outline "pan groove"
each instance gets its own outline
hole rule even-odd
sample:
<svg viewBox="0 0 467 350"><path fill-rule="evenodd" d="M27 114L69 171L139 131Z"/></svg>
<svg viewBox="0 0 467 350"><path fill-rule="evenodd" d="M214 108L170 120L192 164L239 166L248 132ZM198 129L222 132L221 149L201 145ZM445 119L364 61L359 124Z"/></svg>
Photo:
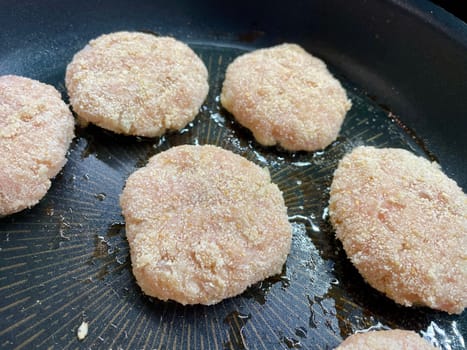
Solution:
<svg viewBox="0 0 467 350"><path fill-rule="evenodd" d="M451 339L459 339L451 324L459 319L426 309L408 309L396 306L366 285L346 259L339 244L334 238L327 217L327 204L330 181L339 159L353 147L363 144L379 146L386 145L406 148L417 154L427 156L423 149L379 106L339 75L354 105L344 122L340 137L323 151L289 153L275 147L265 148L255 142L250 132L237 124L232 116L220 106L219 95L226 66L244 50L237 47L220 47L205 42L191 45L207 64L210 74L210 93L196 120L180 132L153 139L120 136L92 127L78 130L65 168L55 180L49 193L36 207L8 218L0 219L0 231L5 232L2 238L0 254L1 285L0 290L0 345L6 349L33 346L66 349L78 348L211 349L270 349L297 346L326 349L334 347L345 337L356 330L379 324L402 327L425 331L434 319ZM129 251L119 205L119 195L129 174L146 163L150 156L174 146L187 143L194 144L216 144L233 151L269 170L273 180L282 190L288 209L289 218L294 228L292 250L282 274L252 287L242 295L210 307L198 306L183 307L175 303L157 301L142 295L131 273ZM81 343L76 339L76 329L84 319L89 323L89 334ZM383 304L390 312L379 306Z"/></svg>

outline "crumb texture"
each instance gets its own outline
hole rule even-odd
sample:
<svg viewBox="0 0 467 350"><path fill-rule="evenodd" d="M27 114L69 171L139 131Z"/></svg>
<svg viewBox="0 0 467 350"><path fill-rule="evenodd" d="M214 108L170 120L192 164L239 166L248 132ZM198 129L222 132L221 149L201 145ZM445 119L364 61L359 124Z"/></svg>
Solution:
<svg viewBox="0 0 467 350"><path fill-rule="evenodd" d="M400 330L373 331L362 333L356 333L347 338L342 344L335 349L337 350L433 350L437 349L413 331Z"/></svg>
<svg viewBox="0 0 467 350"><path fill-rule="evenodd" d="M293 151L303 150L308 151L323 149L336 139L347 111L351 108L351 103L339 81L332 76L324 63L295 44L283 44L269 48L257 50L238 57L228 66L221 94L221 104L232 114L239 123L251 130L258 143L266 146L279 145L288 150Z"/></svg>
<svg viewBox="0 0 467 350"><path fill-rule="evenodd" d="M272 183L268 171L229 151L213 146L185 146L176 147L152 157L146 167L139 169L129 177L121 198L121 204L126 223L126 232L130 246L133 271L138 283L146 294L165 300L171 299L183 304L214 304L226 298L240 294L250 285L272 275L280 273L290 249L291 239L291 227L288 220L282 194L276 185Z"/></svg>
<svg viewBox="0 0 467 350"><path fill-rule="evenodd" d="M60 93L52 86L27 78L12 75L0 76L0 216L12 214L34 205L45 195L51 185L51 179L60 171L66 161L65 156L74 134L74 119L69 109L61 99Z"/></svg>
<svg viewBox="0 0 467 350"><path fill-rule="evenodd" d="M340 161L331 186L329 208L331 222L349 258L369 284L400 304L407 306L421 305L453 313L461 313L467 304L467 223L467 197L459 187L441 171L438 165L402 149L358 147Z"/></svg>
<svg viewBox="0 0 467 350"><path fill-rule="evenodd" d="M104 35L90 41L88 45L74 56L66 71L66 85L73 109L84 123L89 122L117 133L150 137L159 136L169 130L178 130L184 127L195 118L208 92L208 72L203 62L186 44L169 37L160 37L150 34L131 32L118 32Z"/></svg>

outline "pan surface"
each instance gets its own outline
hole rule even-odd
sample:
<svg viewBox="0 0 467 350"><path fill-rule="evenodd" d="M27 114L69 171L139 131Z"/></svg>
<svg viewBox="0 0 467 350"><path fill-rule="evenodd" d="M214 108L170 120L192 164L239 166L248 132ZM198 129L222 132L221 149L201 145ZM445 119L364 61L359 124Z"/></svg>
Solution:
<svg viewBox="0 0 467 350"><path fill-rule="evenodd" d="M348 261L328 222L327 211L328 190L338 159L358 144L401 147L428 158L438 160L446 172L465 189L467 185L465 160L467 155L466 127L467 29L465 24L427 2L404 3L355 1L352 6L343 1L317 2L292 1L287 8L266 2L228 4L211 2L150 2L102 1L94 4L63 1L26 2L0 1L0 74L18 74L41 80L57 87L67 99L63 81L65 68L75 52L97 35L118 30L148 31L174 36L188 43L206 63L210 76L210 93L196 119L182 131L153 139L120 136L94 127L78 129L65 166L42 201L33 208L0 220L0 349L52 348L57 349L331 349L357 330L393 328L412 329L445 349L465 349L467 314L450 315L425 308L405 308L394 303L367 285ZM179 144L218 144L270 169L272 179L282 189L294 231L292 250L281 274L253 286L240 296L226 300L214 306L183 306L146 297L141 292L132 276L123 220L118 200L126 179L136 169L144 165L150 156ZM338 139L323 151L311 153L287 153L275 148L263 148L220 107L219 96L226 66L237 56L252 49L283 42L297 42L327 62L331 71L340 79L353 103ZM89 324L88 336L82 341L77 340L76 330L83 321Z"/></svg>

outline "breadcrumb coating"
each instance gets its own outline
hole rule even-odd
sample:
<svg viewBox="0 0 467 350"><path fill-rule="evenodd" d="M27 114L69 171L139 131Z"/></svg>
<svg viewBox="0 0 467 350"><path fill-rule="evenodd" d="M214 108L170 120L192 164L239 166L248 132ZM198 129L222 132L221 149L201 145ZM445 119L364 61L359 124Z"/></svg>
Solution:
<svg viewBox="0 0 467 350"><path fill-rule="evenodd" d="M133 272L139 285L146 294L164 300L174 300L182 304L214 304L226 298L240 294L250 285L280 272L290 250L291 240L291 226L288 221L287 212L281 192L271 181L268 171L229 151L213 146L195 146L185 145L172 148L152 157L146 167L139 169L129 177L120 200L126 223L126 232L130 247Z"/></svg>
<svg viewBox="0 0 467 350"><path fill-rule="evenodd" d="M74 119L67 105L62 101L60 93L52 86L28 78L11 75L0 76L0 216L12 214L33 206L45 195L51 185L51 179L60 171L66 161L65 156L74 134Z"/></svg>
<svg viewBox="0 0 467 350"><path fill-rule="evenodd" d="M422 338L416 333L412 331L400 330L394 330L371 331L364 333L357 333L350 336L335 349L337 350L434 350L436 348Z"/></svg>
<svg viewBox="0 0 467 350"><path fill-rule="evenodd" d="M235 118L241 124L251 130L256 140L261 144L267 146L279 145L290 151L312 151L324 148L336 139L347 111L351 108L351 103L338 80L331 75L323 61L313 56L296 44L283 44L269 48L257 50L238 57L228 66L221 94L221 103Z"/></svg>
<svg viewBox="0 0 467 350"><path fill-rule="evenodd" d="M178 130L184 127L195 118L208 92L208 72L203 62L186 44L169 37L160 37L150 34L131 32L118 32L100 36L92 41L74 56L66 71L66 85L73 109L82 121L89 122L117 133L150 137L159 136L169 130Z"/></svg>
<svg viewBox="0 0 467 350"><path fill-rule="evenodd" d="M459 187L441 171L438 165L402 149L365 147L357 147L340 161L331 186L329 208L331 222L349 258L369 284L398 303L406 306L421 305L451 313L461 313L467 305L467 224L467 197Z"/></svg>

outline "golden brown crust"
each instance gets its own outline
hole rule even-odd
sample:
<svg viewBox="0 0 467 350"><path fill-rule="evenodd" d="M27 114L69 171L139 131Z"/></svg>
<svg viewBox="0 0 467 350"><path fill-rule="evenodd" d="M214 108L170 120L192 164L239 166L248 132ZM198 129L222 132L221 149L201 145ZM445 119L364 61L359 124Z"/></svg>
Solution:
<svg viewBox="0 0 467 350"><path fill-rule="evenodd" d="M133 272L144 293L165 300L171 299L183 304L214 304L226 298L240 294L250 285L280 272L290 249L291 239L291 230L281 192L276 185L271 183L268 171L233 153L214 146L184 146L176 147L152 157L147 166L130 175L121 198L121 204L126 223L126 233L130 244Z"/></svg>
<svg viewBox="0 0 467 350"><path fill-rule="evenodd" d="M461 313L467 305L467 213L467 197L459 187L441 171L438 165L402 149L378 149L371 147L358 147L340 161L331 186L329 211L332 224L349 258L369 284L402 305L423 305L452 313Z"/></svg>

